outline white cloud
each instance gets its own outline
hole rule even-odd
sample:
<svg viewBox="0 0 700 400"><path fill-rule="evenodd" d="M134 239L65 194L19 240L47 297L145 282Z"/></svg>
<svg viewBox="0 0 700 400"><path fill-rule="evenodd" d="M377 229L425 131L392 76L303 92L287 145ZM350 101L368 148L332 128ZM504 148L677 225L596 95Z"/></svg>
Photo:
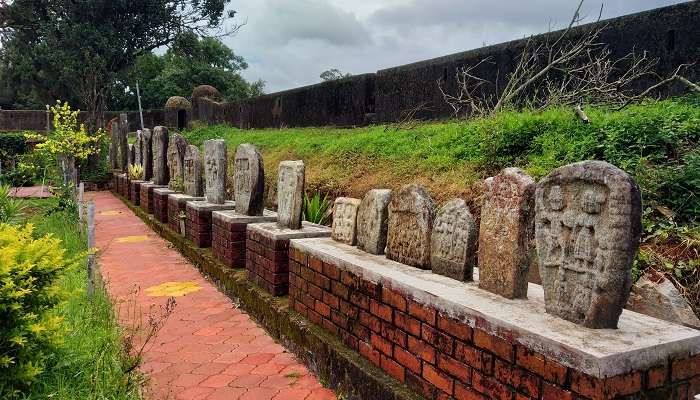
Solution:
<svg viewBox="0 0 700 400"><path fill-rule="evenodd" d="M549 25L560 28L568 22L579 0L353 0L234 0L233 7L238 11L237 20L247 20L247 24L236 36L225 39L226 43L247 60L250 66L243 74L248 80L262 79L267 82L266 91L271 92L319 82L319 73L331 68L357 74L395 66L519 38L531 34L546 31ZM683 2L678 0L647 0L643 1L609 0L605 2L604 19L653 8ZM590 18L597 16L600 3L587 1L582 12Z"/></svg>

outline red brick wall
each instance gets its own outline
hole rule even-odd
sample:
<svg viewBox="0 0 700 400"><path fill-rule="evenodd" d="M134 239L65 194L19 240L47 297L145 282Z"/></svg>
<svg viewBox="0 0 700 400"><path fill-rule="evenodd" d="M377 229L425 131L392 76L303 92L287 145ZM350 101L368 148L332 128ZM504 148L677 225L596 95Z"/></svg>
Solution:
<svg viewBox="0 0 700 400"><path fill-rule="evenodd" d="M245 267L246 253L246 233L247 223L234 223L220 219L214 218L212 224L212 251L214 256L220 261L226 265L233 268L241 268Z"/></svg>
<svg viewBox="0 0 700 400"><path fill-rule="evenodd" d="M177 199L169 196L168 199L168 224L170 228L176 232L180 232L180 218L179 216L181 212L184 213L186 212L186 201Z"/></svg>
<svg viewBox="0 0 700 400"><path fill-rule="evenodd" d="M207 210L199 210L192 207L188 204L186 207L186 213L187 217L186 224L186 237L190 240L197 246L201 248L211 247L212 241L212 212Z"/></svg>
<svg viewBox="0 0 700 400"><path fill-rule="evenodd" d="M142 210L149 214L153 214L153 187L150 185L142 184L140 187L140 206Z"/></svg>
<svg viewBox="0 0 700 400"><path fill-rule="evenodd" d="M290 306L314 323L339 336L346 345L366 358L393 377L428 399L548 399L674 398L685 399L700 391L700 355L671 362L651 369L605 379L598 379L558 363L518 343L513 332L499 331L497 336L451 318L402 294L381 286L292 248L289 252L290 284L289 288Z"/></svg>
<svg viewBox="0 0 700 400"><path fill-rule="evenodd" d="M140 204L140 187L141 183L139 182L131 181L130 184L130 200L134 205L139 206Z"/></svg>
<svg viewBox="0 0 700 400"><path fill-rule="evenodd" d="M272 295L277 296L287 295L289 288L289 263L288 252L289 240L274 240L273 238L262 235L258 231L248 230L246 244L246 267L249 279L257 284Z"/></svg>

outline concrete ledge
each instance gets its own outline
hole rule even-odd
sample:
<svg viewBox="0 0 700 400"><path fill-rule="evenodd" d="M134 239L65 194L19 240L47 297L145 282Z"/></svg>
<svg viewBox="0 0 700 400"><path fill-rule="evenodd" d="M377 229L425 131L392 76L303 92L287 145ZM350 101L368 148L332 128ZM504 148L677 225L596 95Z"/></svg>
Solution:
<svg viewBox="0 0 700 400"><path fill-rule="evenodd" d="M213 257L211 250L197 248L183 237L124 199L117 195L125 204L155 232L170 242L204 274L214 281L221 290L237 302L271 335L297 356L327 386L334 390L346 400L421 400L420 396L345 346L337 337L310 323L297 313L289 309L288 299L283 297L274 298L249 281L245 270L228 268Z"/></svg>
<svg viewBox="0 0 700 400"><path fill-rule="evenodd" d="M596 330L583 327L545 313L542 287L530 283L527 300L509 300L478 288L478 276L474 282L462 282L389 260L383 256L375 256L328 238L298 239L290 241L290 249L298 249L323 261L347 270L367 280L402 293L420 303L433 307L438 311L467 324L539 352L561 364L598 378L606 378L652 367L676 359L700 353L700 332L692 329L625 310L620 319L618 330Z"/></svg>
<svg viewBox="0 0 700 400"><path fill-rule="evenodd" d="M162 196L167 196L171 194L175 194L176 192L166 187L158 187L153 189L154 193Z"/></svg>
<svg viewBox="0 0 700 400"><path fill-rule="evenodd" d="M212 216L213 220L219 220L231 224L253 224L271 222L275 222L277 219L277 213L273 211L265 209L262 216L250 216L242 214L238 214L235 210L217 211L213 211Z"/></svg>
<svg viewBox="0 0 700 400"><path fill-rule="evenodd" d="M235 201L227 201L223 204L210 203L205 200L203 201L188 201L186 206L198 211L205 211L209 212L225 210L230 210L235 208Z"/></svg>
<svg viewBox="0 0 700 400"><path fill-rule="evenodd" d="M268 223L252 224L248 226L248 230L258 233L275 241L304 238L329 237L332 229L328 227L304 221L301 229L295 230L279 226L276 222Z"/></svg>

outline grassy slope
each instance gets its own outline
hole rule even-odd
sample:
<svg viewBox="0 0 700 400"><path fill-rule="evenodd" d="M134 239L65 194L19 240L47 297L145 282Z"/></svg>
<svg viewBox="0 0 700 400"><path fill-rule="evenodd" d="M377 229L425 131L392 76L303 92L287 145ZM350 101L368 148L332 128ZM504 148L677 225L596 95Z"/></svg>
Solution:
<svg viewBox="0 0 700 400"><path fill-rule="evenodd" d="M48 398L65 400L82 399L113 399L117 400L140 399L138 384L128 384L122 370L126 361L123 354L121 334L114 317L111 301L103 290L97 290L93 299L88 299L86 295L86 268L77 268L70 271L63 279L62 286L68 293L68 300L55 311L65 318L66 333L63 347L54 352L46 370L31 389L28 399L44 399ZM29 220L36 225L37 234L52 233L62 240L68 254L75 254L85 249L85 242L77 235L77 225L66 219L64 213L56 213L46 217L44 212L54 200L34 201L33 214Z"/></svg>

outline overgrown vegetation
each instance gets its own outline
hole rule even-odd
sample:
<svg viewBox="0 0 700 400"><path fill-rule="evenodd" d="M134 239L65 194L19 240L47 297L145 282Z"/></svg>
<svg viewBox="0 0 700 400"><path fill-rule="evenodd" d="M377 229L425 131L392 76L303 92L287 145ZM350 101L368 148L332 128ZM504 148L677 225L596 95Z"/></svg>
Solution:
<svg viewBox="0 0 700 400"><path fill-rule="evenodd" d="M304 195L303 203L302 216L303 220L317 224L326 225L330 222L332 214L332 208L331 203L325 194L322 198L320 193L315 193L312 197L307 194Z"/></svg>
<svg viewBox="0 0 700 400"><path fill-rule="evenodd" d="M36 399L140 399L140 376L135 372L124 373L133 363L122 343L122 332L117 324L111 303L101 284L90 299L86 293L86 273L83 264L86 248L85 238L78 235L75 208L61 206L58 199L30 201L29 205L30 211L25 222L33 223L34 229L29 238L22 234L3 236L0 271L8 265L7 260L19 258L6 251L5 241L10 240L17 243L16 247L36 250L40 261L57 254L57 248L64 250L64 260L74 260L78 264L64 269L68 262L34 263L56 273L60 270L61 279L55 279L59 274L38 274L38 283L52 282L51 290L39 290L37 282L27 297L39 297L44 303L40 313L21 312L27 319L36 318L54 322L43 331L37 323L31 329L51 339L42 341L27 337L24 351L28 353L27 359L37 360L24 370L32 374L10 374L0 366L0 398L13 397ZM5 351L5 336L21 338L12 334L17 329L7 329L17 324L6 324L5 311L1 309L8 304L0 294L0 312L3 322L0 326L0 337L1 355L12 355ZM25 257L22 266L31 265L32 257ZM14 273L15 280L19 280L22 274ZM21 233L23 228L15 228ZM2 291L12 287L7 285ZM59 297L63 300L55 303Z"/></svg>
<svg viewBox="0 0 700 400"><path fill-rule="evenodd" d="M306 164L307 191L319 191L333 197L342 195L359 197L372 188L385 187L395 189L407 183L418 183L426 186L437 202L442 203L454 197L464 198L477 217L481 203L482 181L505 167L516 166L538 179L560 166L587 159L605 160L625 170L635 178L642 188L645 210L644 219L647 230L635 273L639 275L650 266L672 274L686 289L696 308L700 309L698 254L700 250L697 240L690 239L697 231L700 213L700 151L697 144L700 139L700 96L694 95L661 101L648 101L617 111L602 107L585 108L591 123L582 123L570 108L549 108L542 111L503 111L491 117L420 124L411 129L377 126L353 129L317 128L242 130L224 126L203 127L184 133L188 140L198 145L209 138L224 138L232 149L240 143L254 143L264 154L269 186L273 185L278 162L285 159L303 159ZM673 269L658 260L659 254L672 264Z"/></svg>

